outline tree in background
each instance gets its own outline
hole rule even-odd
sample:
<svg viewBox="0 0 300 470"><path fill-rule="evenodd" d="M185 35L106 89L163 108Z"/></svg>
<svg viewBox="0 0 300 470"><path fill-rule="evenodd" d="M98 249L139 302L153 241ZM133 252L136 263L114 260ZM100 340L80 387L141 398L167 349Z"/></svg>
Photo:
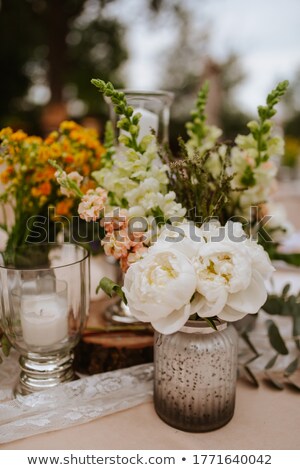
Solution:
<svg viewBox="0 0 300 470"><path fill-rule="evenodd" d="M240 111L239 107L234 98L235 87L239 85L245 77L240 65L239 59L235 54L231 54L222 62L214 60L209 56L210 26L199 15L195 15L195 8L201 9L201 2L190 1L185 3L166 1L161 8L169 11L169 16L173 18L175 39L173 47L163 55L161 63L165 73L162 82L162 87L174 91L176 98L176 106L172 114L171 139L172 148L176 147L176 138L177 134L185 135L184 124L189 116L189 111L193 106L198 90L205 80L209 81L210 92L207 107L208 122L220 126L224 131L224 137L231 138L239 132L244 131L246 123L249 121L249 117Z"/></svg>
<svg viewBox="0 0 300 470"><path fill-rule="evenodd" d="M78 118L87 113L105 114L104 105L95 98L94 90L89 85L89 77L100 76L106 80L111 79L118 86L122 84L120 77L120 69L128 54L124 38L125 29L118 20L107 15L105 6L113 0L3 0L0 4L0 59L2 72L0 80L2 94L1 99L0 126L8 125L24 127L30 132L40 132L39 123L42 105L53 106L57 113L65 102L67 106L66 115Z"/></svg>

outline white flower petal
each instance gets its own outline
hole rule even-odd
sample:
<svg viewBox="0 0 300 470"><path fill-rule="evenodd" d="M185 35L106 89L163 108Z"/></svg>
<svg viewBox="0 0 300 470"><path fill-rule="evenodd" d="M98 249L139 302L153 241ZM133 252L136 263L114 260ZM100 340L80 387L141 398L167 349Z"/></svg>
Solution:
<svg viewBox="0 0 300 470"><path fill-rule="evenodd" d="M221 320L233 322L241 319L246 315L246 313L240 312L226 305L222 311L218 316Z"/></svg>
<svg viewBox="0 0 300 470"><path fill-rule="evenodd" d="M251 282L247 289L230 295L228 297L227 305L232 308L241 312L245 314L252 313L257 313L258 311L265 302L267 298L267 293L266 288L264 284L264 280L258 272L254 272Z"/></svg>
<svg viewBox="0 0 300 470"><path fill-rule="evenodd" d="M189 303L180 309L172 312L168 317L155 321L151 322L154 329L161 333L166 334L171 334L177 331L184 326L188 319L191 313L190 314L191 307Z"/></svg>

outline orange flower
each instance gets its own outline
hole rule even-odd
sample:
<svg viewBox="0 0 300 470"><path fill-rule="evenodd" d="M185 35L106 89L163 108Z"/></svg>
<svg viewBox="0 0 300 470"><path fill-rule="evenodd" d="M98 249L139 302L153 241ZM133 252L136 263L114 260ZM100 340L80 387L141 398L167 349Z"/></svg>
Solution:
<svg viewBox="0 0 300 470"><path fill-rule="evenodd" d="M56 141L59 135L57 131L54 131L49 134L49 136L44 140L46 141L44 141L46 145L50 145Z"/></svg>
<svg viewBox="0 0 300 470"><path fill-rule="evenodd" d="M69 155L65 157L65 162L68 163L73 163L74 161L74 157L71 155Z"/></svg>
<svg viewBox="0 0 300 470"><path fill-rule="evenodd" d="M56 207L56 211L57 215L68 216L70 215L70 212L73 205L73 200L71 199L65 199L57 204Z"/></svg>
<svg viewBox="0 0 300 470"><path fill-rule="evenodd" d="M14 172L14 167L12 166L8 166L0 175L1 182L4 184L7 184L9 181L11 177L11 176Z"/></svg>
<svg viewBox="0 0 300 470"><path fill-rule="evenodd" d="M51 193L52 188L50 183L48 182L44 182L37 187L33 187L31 190L31 193L34 197L47 196Z"/></svg>

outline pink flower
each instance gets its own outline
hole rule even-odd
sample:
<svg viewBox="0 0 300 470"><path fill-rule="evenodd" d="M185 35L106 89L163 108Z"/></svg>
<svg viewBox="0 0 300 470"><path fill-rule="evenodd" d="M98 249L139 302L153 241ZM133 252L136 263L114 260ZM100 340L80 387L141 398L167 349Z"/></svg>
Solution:
<svg viewBox="0 0 300 470"><path fill-rule="evenodd" d="M128 224L128 213L126 209L122 209L118 208L116 209L115 209L111 212L107 213L100 223L104 228L107 233L111 233L116 230L121 230L127 228Z"/></svg>
<svg viewBox="0 0 300 470"><path fill-rule="evenodd" d="M85 196L84 195L78 208L78 212L81 218L87 221L87 222L92 221L96 221L100 216L100 212L104 209L107 198L107 191L102 188L97 188L94 190L88 190Z"/></svg>
<svg viewBox="0 0 300 470"><path fill-rule="evenodd" d="M128 236L128 232L125 230L121 230L119 231L115 231L111 233L107 233L105 237L101 242L104 247L105 254L108 256L113 256L117 259L120 259L122 257L127 257L128 252L131 248L131 241Z"/></svg>

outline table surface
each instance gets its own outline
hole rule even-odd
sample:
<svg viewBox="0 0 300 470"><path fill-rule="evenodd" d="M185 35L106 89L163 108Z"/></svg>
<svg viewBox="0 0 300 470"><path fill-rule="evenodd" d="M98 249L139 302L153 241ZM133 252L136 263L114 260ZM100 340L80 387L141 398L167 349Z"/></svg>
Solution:
<svg viewBox="0 0 300 470"><path fill-rule="evenodd" d="M138 450L157 449L161 450L190 449L218 449L222 450L231 449L259 450L294 449L300 450L300 393L288 388L281 392L270 388L264 383L257 389L239 379L237 387L236 409L233 419L224 427L215 431L197 434L187 433L174 429L165 424L156 414L152 403L148 403L108 416L97 419L88 423L57 431L42 434L0 445L0 449L21 450L27 449L34 450L70 449L121 450ZM300 270L296 272L279 272L275 284L279 290L287 280L299 290Z"/></svg>
<svg viewBox="0 0 300 470"><path fill-rule="evenodd" d="M37 450L66 449L123 450L138 450L157 449L161 450L176 449L243 449L247 450L300 449L300 408L299 393L290 390L278 391L269 388L263 383L259 389L252 388L249 384L239 380L237 390L236 409L233 419L224 427L218 430L207 433L196 434L183 432L172 428L165 424L156 414L152 403L147 403L134 408L95 420L89 423L12 442L0 446L0 449Z"/></svg>

